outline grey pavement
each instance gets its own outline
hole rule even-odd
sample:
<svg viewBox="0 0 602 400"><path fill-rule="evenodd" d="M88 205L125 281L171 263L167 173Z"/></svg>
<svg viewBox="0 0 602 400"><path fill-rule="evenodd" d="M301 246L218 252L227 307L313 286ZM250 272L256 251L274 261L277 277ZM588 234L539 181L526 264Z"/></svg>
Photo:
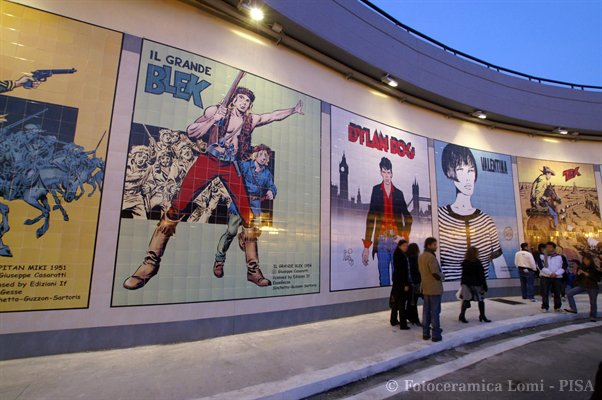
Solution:
<svg viewBox="0 0 602 400"><path fill-rule="evenodd" d="M595 385L596 372L602 360L602 323L595 328L582 330L548 338L493 356L475 364L431 381L429 385L417 385L417 390L391 397L395 399L406 399L410 400L431 399L437 394L451 400L475 400L485 398L500 400L545 400L552 399L557 400L590 399ZM477 383L478 391L461 392L444 389L458 388L467 383ZM431 391L440 388L439 393Z"/></svg>
<svg viewBox="0 0 602 400"><path fill-rule="evenodd" d="M252 399L256 398L287 399L302 398L373 375L454 347L517 329L584 318L585 314L541 313L539 304L516 298L506 298L519 304L506 304L487 299L487 316L495 322L488 324L478 322L476 307L471 308L467 314L470 324L462 324L457 321L459 302L444 303L442 313L443 341L438 343L423 341L421 329L414 327L409 331L401 331L389 325L389 312L381 312L278 329L216 338L195 342L85 353L58 355L0 362L0 398L7 400L46 399L168 399L172 400L208 398L219 399ZM584 312L589 309L586 296L577 296L579 310Z"/></svg>

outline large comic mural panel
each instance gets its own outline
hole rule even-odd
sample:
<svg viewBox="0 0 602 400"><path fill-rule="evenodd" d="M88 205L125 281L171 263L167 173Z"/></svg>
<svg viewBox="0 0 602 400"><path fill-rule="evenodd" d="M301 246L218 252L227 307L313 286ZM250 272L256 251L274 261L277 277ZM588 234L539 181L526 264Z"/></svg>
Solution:
<svg viewBox="0 0 602 400"><path fill-rule="evenodd" d="M427 139L374 121L332 106L331 115L331 135L332 139L331 162L331 260L330 287L332 291L383 286L391 285L392 265L392 255L398 241L403 237L422 246L424 239L432 234L432 226Z"/></svg>
<svg viewBox="0 0 602 400"><path fill-rule="evenodd" d="M514 265L514 256L519 246L512 168L512 160L510 156L473 149L463 146L439 141L435 141L435 156L438 202L439 242L442 269L448 282L461 279L461 264L469 246L476 246L479 251L479 258L484 268L487 279L518 277L518 272Z"/></svg>
<svg viewBox="0 0 602 400"><path fill-rule="evenodd" d="M117 306L194 302L310 293L319 292L319 217L320 101L245 72L195 54L146 40L143 44L125 179L112 305Z"/></svg>
<svg viewBox="0 0 602 400"><path fill-rule="evenodd" d="M599 266L602 261L602 224L593 165L586 164L518 158L518 169L522 215L526 240L535 248L540 244L551 240L558 244L569 261L573 263L580 261L582 256L587 253L592 254Z"/></svg>
<svg viewBox="0 0 602 400"><path fill-rule="evenodd" d="M122 38L121 34L26 7L2 1L0 49L0 182L0 311L17 311L80 308L87 308L91 281L100 199L102 190L108 137Z"/></svg>

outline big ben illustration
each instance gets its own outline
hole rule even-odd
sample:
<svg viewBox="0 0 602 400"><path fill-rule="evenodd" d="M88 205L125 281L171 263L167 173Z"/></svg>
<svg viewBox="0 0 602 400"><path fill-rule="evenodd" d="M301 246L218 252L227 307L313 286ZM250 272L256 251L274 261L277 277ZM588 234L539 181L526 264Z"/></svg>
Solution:
<svg viewBox="0 0 602 400"><path fill-rule="evenodd" d="M346 159L344 152L341 162L339 163L340 183L340 197L346 201L349 199L348 192L348 182L349 168Z"/></svg>

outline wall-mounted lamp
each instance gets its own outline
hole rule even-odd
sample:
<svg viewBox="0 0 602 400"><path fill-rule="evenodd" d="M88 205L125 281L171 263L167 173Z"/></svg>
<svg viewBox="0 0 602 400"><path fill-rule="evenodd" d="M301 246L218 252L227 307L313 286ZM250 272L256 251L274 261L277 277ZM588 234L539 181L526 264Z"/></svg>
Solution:
<svg viewBox="0 0 602 400"><path fill-rule="evenodd" d="M480 110L478 110L470 114L474 117L476 117L480 119L485 119L487 118L487 114L484 112Z"/></svg>
<svg viewBox="0 0 602 400"><path fill-rule="evenodd" d="M249 15L251 19L258 22L264 19L264 14L263 10L254 3L249 0L241 0L238 5L238 9L246 11Z"/></svg>
<svg viewBox="0 0 602 400"><path fill-rule="evenodd" d="M382 82L392 87L397 87L399 83L388 74L385 74L381 79Z"/></svg>
<svg viewBox="0 0 602 400"><path fill-rule="evenodd" d="M264 14L262 10L260 8L256 7L252 7L249 12L251 19L253 19L255 21L259 21L263 20L264 16Z"/></svg>

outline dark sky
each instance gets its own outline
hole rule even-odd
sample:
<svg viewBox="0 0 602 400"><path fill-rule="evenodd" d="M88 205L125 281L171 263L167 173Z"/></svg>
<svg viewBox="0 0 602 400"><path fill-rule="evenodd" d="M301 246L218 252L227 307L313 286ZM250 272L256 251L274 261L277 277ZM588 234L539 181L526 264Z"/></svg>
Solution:
<svg viewBox="0 0 602 400"><path fill-rule="evenodd" d="M602 0L411 0L370 0L376 5L403 23L453 48L494 64L528 74L545 78L576 83L602 86Z"/></svg>

